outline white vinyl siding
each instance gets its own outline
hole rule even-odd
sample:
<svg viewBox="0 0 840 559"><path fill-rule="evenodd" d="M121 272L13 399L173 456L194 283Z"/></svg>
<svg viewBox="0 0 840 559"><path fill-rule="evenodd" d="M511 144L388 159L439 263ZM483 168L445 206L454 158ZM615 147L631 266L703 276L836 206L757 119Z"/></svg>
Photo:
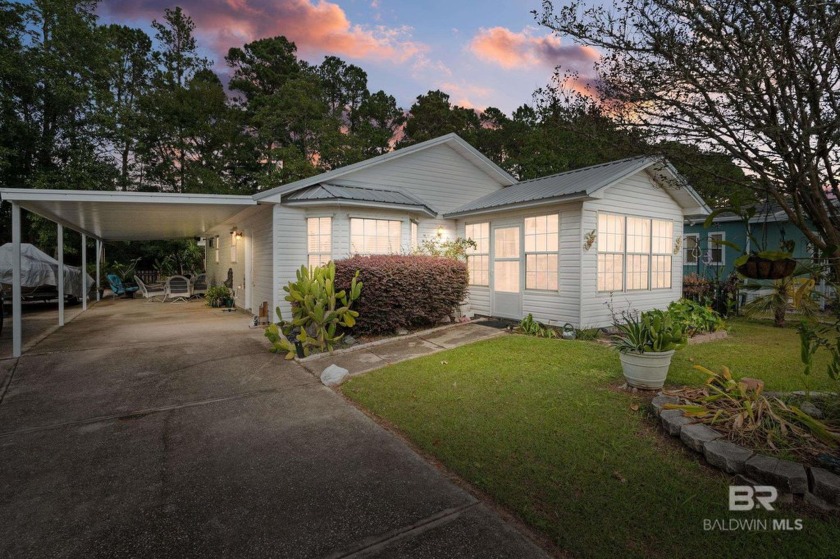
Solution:
<svg viewBox="0 0 840 559"><path fill-rule="evenodd" d="M319 266L327 263L331 260L332 246L332 217L309 217L307 221L308 263L309 266Z"/></svg>
<svg viewBox="0 0 840 559"><path fill-rule="evenodd" d="M559 227L557 214L550 214L534 217L529 217L524 219L524 235L526 270L526 289L553 291L558 291L558 265Z"/></svg>
<svg viewBox="0 0 840 559"><path fill-rule="evenodd" d="M355 254L371 255L376 254L397 254L401 251L402 238L401 234L402 222L395 220L366 219L362 218L351 218L350 225L351 251Z"/></svg>
<svg viewBox="0 0 840 559"><path fill-rule="evenodd" d="M631 309L642 311L658 308L666 308L669 303L681 297L683 268L681 251L675 255L671 252L671 277L670 288L629 291L619 296L613 296L612 292L599 289L598 262L601 255L600 246L602 239L596 238L599 249L581 250L578 254L580 266L580 327L603 327L611 325L610 302L616 311ZM646 172L640 172L619 182L602 192L600 199L583 201L579 223L580 231L577 241L583 244L585 235L598 229L598 218L601 213L632 215L672 222L674 239L683 235L683 211L666 189L654 183ZM563 280L561 274L561 292L563 292ZM561 214L561 231L564 226ZM561 270L564 264L561 253ZM670 244L673 252L673 239Z"/></svg>
<svg viewBox="0 0 840 559"><path fill-rule="evenodd" d="M471 224L466 225L465 230L465 237L474 241L477 244L475 248L469 247L467 250L467 261L470 285L477 286L489 286L489 235L490 225L488 221L483 223Z"/></svg>

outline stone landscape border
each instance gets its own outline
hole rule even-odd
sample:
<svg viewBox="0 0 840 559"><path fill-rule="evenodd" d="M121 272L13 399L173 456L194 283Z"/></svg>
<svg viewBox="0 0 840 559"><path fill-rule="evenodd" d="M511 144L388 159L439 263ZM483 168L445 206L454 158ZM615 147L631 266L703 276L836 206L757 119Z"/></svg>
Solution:
<svg viewBox="0 0 840 559"><path fill-rule="evenodd" d="M696 452L701 453L709 464L735 477L739 484L754 485L773 485L782 494L799 496L809 503L824 511L837 511L840 506L840 476L819 467L810 466L761 454L728 441L717 431L686 416L678 409L667 410L663 407L668 404L679 404L679 398L661 392L652 399L652 406L664 429L670 436L677 437L689 448Z"/></svg>

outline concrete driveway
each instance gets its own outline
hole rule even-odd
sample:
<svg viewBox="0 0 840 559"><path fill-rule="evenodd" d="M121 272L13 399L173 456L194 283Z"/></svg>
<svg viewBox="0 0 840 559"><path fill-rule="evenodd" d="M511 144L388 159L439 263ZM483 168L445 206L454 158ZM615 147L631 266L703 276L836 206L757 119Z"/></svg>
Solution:
<svg viewBox="0 0 840 559"><path fill-rule="evenodd" d="M163 304L119 299L100 303L35 346L19 360L0 361L0 521L0 557L544 557L543 552L470 495L454 485L400 441L321 384L304 369L267 352L261 330L248 329L248 316L206 308L201 303Z"/></svg>

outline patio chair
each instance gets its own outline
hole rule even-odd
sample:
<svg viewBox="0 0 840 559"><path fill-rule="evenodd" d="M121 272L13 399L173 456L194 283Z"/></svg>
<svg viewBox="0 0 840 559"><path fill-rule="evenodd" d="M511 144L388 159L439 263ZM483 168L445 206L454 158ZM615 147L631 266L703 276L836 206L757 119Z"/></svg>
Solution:
<svg viewBox="0 0 840 559"><path fill-rule="evenodd" d="M173 302L187 302L191 296L191 292L189 279L180 275L174 275L167 280L165 289L166 293L165 300L170 300Z"/></svg>
<svg viewBox="0 0 840 559"><path fill-rule="evenodd" d="M207 287L206 273L202 273L195 276L192 280L192 297L204 297L207 291L208 285Z"/></svg>
<svg viewBox="0 0 840 559"><path fill-rule="evenodd" d="M120 278L114 274L107 274L106 277L115 299L118 296L129 296L133 297L133 294L140 288L137 286L125 286Z"/></svg>
<svg viewBox="0 0 840 559"><path fill-rule="evenodd" d="M161 284L147 284L141 280L138 276L134 276L134 282L138 285L140 293L142 293L147 302L156 301L162 302L166 296L166 292L164 286Z"/></svg>

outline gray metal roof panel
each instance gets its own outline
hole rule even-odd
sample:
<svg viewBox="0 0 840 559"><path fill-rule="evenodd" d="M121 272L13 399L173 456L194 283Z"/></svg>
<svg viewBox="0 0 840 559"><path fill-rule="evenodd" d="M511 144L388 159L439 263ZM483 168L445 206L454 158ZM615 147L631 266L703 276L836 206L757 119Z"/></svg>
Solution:
<svg viewBox="0 0 840 559"><path fill-rule="evenodd" d="M653 157L641 156L592 166L535 179L520 182L468 203L447 214L449 216L479 211L491 208L500 207L574 196L588 195L622 178L645 168L661 159Z"/></svg>
<svg viewBox="0 0 840 559"><path fill-rule="evenodd" d="M421 201L403 192L393 190L379 189L323 183L297 191L289 195L285 201L289 203L308 201L344 201L365 202L416 207L423 207L431 213L437 213Z"/></svg>

